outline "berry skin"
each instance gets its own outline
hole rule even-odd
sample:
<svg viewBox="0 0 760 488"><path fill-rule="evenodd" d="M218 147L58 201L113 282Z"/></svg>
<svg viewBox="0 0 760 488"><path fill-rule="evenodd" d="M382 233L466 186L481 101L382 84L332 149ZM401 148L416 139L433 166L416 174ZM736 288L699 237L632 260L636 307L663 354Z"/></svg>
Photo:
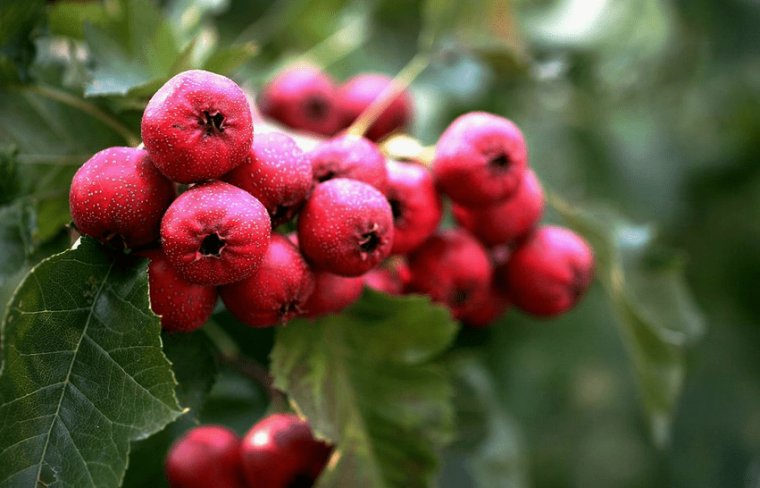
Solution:
<svg viewBox="0 0 760 488"><path fill-rule="evenodd" d="M490 287L492 276L492 267L486 251L480 243L464 229L454 228L438 231L413 253L408 256L408 263L411 276L407 291L414 293L428 294L433 302L444 304L450 309L454 318L459 319L472 313L479 305L480 296Z"/></svg>
<svg viewBox="0 0 760 488"><path fill-rule="evenodd" d="M509 300L516 306L527 313L539 316L554 316L571 310L584 294L593 280L594 270L594 261L593 250L583 238L568 229L554 226L545 226L540 228L514 249L508 261L496 269L496 279Z"/></svg>
<svg viewBox="0 0 760 488"><path fill-rule="evenodd" d="M543 214L545 203L543 191L540 183L533 171L527 170L524 174L522 182L514 194L504 201L488 207L472 208L454 204L452 208L452 212L458 224L470 231L487 247L491 247L502 244L507 244L511 245L530 233L537 225Z"/></svg>
<svg viewBox="0 0 760 488"><path fill-rule="evenodd" d="M315 185L335 178L347 178L364 182L376 188L383 193L387 191L388 177L384 157L375 144L363 137L346 134L320 143L306 154L311 162Z"/></svg>
<svg viewBox="0 0 760 488"><path fill-rule="evenodd" d="M241 442L237 435L226 427L208 425L194 428L174 443L167 456L164 467L168 483L171 488L206 488L212 486L216 488L246 488L240 458Z"/></svg>
<svg viewBox="0 0 760 488"><path fill-rule="evenodd" d="M389 185L386 195L392 209L394 220L394 240L391 254L407 254L413 251L423 243L436 229L443 213L442 201L436 189L430 172L423 166L411 163L405 163L389 160L386 164L388 175Z"/></svg>
<svg viewBox="0 0 760 488"><path fill-rule="evenodd" d="M191 183L217 178L243 163L247 156L253 140L253 127L250 106L242 89L233 81L223 76L200 70L190 70L176 75L164 84L149 101L142 118L141 131L143 142L152 159L161 172L173 181L180 183Z"/></svg>
<svg viewBox="0 0 760 488"><path fill-rule="evenodd" d="M201 328L211 316L217 301L217 289L212 286L199 285L188 282L181 278L171 264L161 248L142 251L139 255L150 259L148 271L151 309L156 314L161 316L161 324L163 329L172 332L189 332Z"/></svg>
<svg viewBox="0 0 760 488"><path fill-rule="evenodd" d="M333 274L326 271L320 271L318 270L314 272L315 282L314 290L303 307L305 316L312 318L316 318L333 313L337 313L360 299L363 291L364 284L363 277L345 277Z"/></svg>
<svg viewBox="0 0 760 488"><path fill-rule="evenodd" d="M243 323L253 327L262 327L285 323L303 312L303 307L314 288L314 275L296 246L280 234L274 233L263 262L251 276L240 281L219 287L220 296L230 312Z"/></svg>
<svg viewBox="0 0 760 488"><path fill-rule="evenodd" d="M157 240L159 236L159 227L162 216L176 195L173 184L156 169L145 150L126 147L113 147L98 152L77 171L72 181L69 196L70 213L77 229L80 233L99 239L103 243L117 238L128 248L145 245Z"/></svg>
<svg viewBox="0 0 760 488"><path fill-rule="evenodd" d="M250 156L244 163L225 175L222 179L252 194L265 206L272 220L272 226L276 227L291 220L305 201L312 188L312 168L310 163L292 138L282 133L273 132L257 136L250 152Z"/></svg>
<svg viewBox="0 0 760 488"><path fill-rule="evenodd" d="M342 127L347 127L394 81L390 77L380 74L367 73L355 76L339 87L337 100L343 118ZM407 90L403 90L380 114L368 129L365 136L372 141L378 141L395 131L407 128L412 119L414 110L411 96Z"/></svg>
<svg viewBox="0 0 760 488"><path fill-rule="evenodd" d="M212 181L192 187L177 198L167 210L161 223L162 246L169 260L183 278L193 283L205 285L221 285L241 280L251 275L263 260L270 241L271 221L265 208L256 198L243 190L222 181Z"/></svg>
<svg viewBox="0 0 760 488"><path fill-rule="evenodd" d="M364 284L368 287L380 292L386 293L392 295L402 295L410 278L409 270L406 263L403 259L395 258L391 258L381 265L371 270L362 276Z"/></svg>
<svg viewBox="0 0 760 488"><path fill-rule="evenodd" d="M311 487L324 468L332 452L332 447L321 441L315 439L307 422L292 414L272 414L255 424L245 436L241 445L241 460L245 476L249 486L259 488L290 488Z"/></svg>
<svg viewBox="0 0 760 488"><path fill-rule="evenodd" d="M437 143L435 157L432 163L432 171L438 187L455 202L465 206L489 206L505 200L518 188L527 165L527 150L525 141L519 128L506 118L483 112L470 112L455 119L444 132Z"/></svg>
<svg viewBox="0 0 760 488"><path fill-rule="evenodd" d="M260 109L263 114L280 122L293 129L303 130L326 136L331 136L337 131L341 119L336 104L337 89L333 80L316 66L300 65L292 67L281 72L261 91L258 101Z"/></svg>
<svg viewBox="0 0 760 488"><path fill-rule="evenodd" d="M390 204L380 192L366 183L343 178L337 178L317 185L315 189L299 215L297 229L299 246L304 255L317 267L344 276L359 276L373 268L389 255L393 240L393 219Z"/></svg>
<svg viewBox="0 0 760 488"><path fill-rule="evenodd" d="M493 325L508 309L509 305L508 301L497 292L493 286L489 286L483 293L478 293L473 306L468 312L461 317L461 320L464 325L471 328L484 328Z"/></svg>

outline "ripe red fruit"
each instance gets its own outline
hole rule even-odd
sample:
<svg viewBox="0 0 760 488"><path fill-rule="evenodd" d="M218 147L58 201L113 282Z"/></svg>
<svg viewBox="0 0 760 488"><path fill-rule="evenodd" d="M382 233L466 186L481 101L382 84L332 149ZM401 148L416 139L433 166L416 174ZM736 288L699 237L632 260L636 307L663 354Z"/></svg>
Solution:
<svg viewBox="0 0 760 488"><path fill-rule="evenodd" d="M387 174L384 157L375 144L363 137L346 134L322 142L308 152L307 156L311 162L315 184L337 178L347 178L364 182L385 193L387 188Z"/></svg>
<svg viewBox="0 0 760 488"><path fill-rule="evenodd" d="M391 258L380 266L369 271L362 276L365 285L377 291L393 295L399 295L403 294L407 283L410 278L409 270L405 261L399 258Z"/></svg>
<svg viewBox="0 0 760 488"><path fill-rule="evenodd" d="M246 279L220 287L219 292L225 305L232 314L242 322L253 327L261 327L282 324L303 313L305 304L314 287L314 275L296 246L286 238L279 234L273 232L271 241L263 262L253 274Z"/></svg>
<svg viewBox="0 0 760 488"><path fill-rule="evenodd" d="M339 89L337 101L342 115L342 127L348 127L394 80L386 75L369 73L355 76L342 85ZM395 131L407 128L413 117L413 105L412 98L407 90L403 90L400 94L391 101L367 130L366 137L373 141L378 141Z"/></svg>
<svg viewBox="0 0 760 488"><path fill-rule="evenodd" d="M272 226L276 227L291 220L305 201L312 188L312 169L311 164L292 138L282 133L273 132L257 135L250 152L250 156L244 163L225 175L222 179L252 194L265 206L272 220Z"/></svg>
<svg viewBox="0 0 760 488"><path fill-rule="evenodd" d="M119 239L125 246L130 248L148 244L158 239L160 222L164 212L175 197L174 185L156 169L145 150L126 147L113 147L98 152L77 171L72 181L69 196L70 212L76 228L80 233L94 237L103 242Z"/></svg>
<svg viewBox="0 0 760 488"><path fill-rule="evenodd" d="M161 316L162 329L173 332L189 332L201 328L209 318L215 307L217 300L217 289L212 286L197 285L184 280L176 271L161 248L142 251L139 255L151 259L148 270L150 301L151 309L156 314Z"/></svg>
<svg viewBox="0 0 760 488"><path fill-rule="evenodd" d="M315 318L333 313L337 313L360 299L362 294L364 285L363 277L345 277L333 274L326 271L314 271L315 283L314 290L303 307L305 316Z"/></svg>
<svg viewBox="0 0 760 488"><path fill-rule="evenodd" d="M299 65L287 69L279 73L260 93L258 100L260 110L265 115L281 122L291 128L303 130L326 136L332 135L337 131L340 120L340 114L336 106L336 100L337 90L334 81L317 67L305 65Z"/></svg>
<svg viewBox="0 0 760 488"><path fill-rule="evenodd" d="M304 255L317 267L344 276L358 276L373 268L389 255L393 240L393 220L391 208L387 200L378 190L363 182L342 178L338 178L318 184L299 215L297 231L299 245Z"/></svg>
<svg viewBox="0 0 760 488"><path fill-rule="evenodd" d="M246 488L240 458L241 442L235 433L225 427L209 425L193 428L177 441L170 450L165 461L165 471L170 488L206 488L212 486L216 488Z"/></svg>
<svg viewBox="0 0 760 488"><path fill-rule="evenodd" d="M509 306L508 301L495 290L493 286L489 286L486 290L474 297L474 303L472 308L461 317L461 320L464 325L471 328L484 328L494 324L498 319L504 315Z"/></svg>
<svg viewBox="0 0 760 488"><path fill-rule="evenodd" d="M250 487L265 488L311 487L325 466L332 452L332 447L321 441L315 439L307 422L292 414L272 414L254 425L244 437L240 452L244 474Z"/></svg>
<svg viewBox="0 0 760 488"><path fill-rule="evenodd" d="M435 187L432 176L426 167L411 163L405 163L389 160L386 164L388 175L388 188L386 195L392 209L394 220L394 240L391 254L407 254L411 252L424 242L436 229L443 213L442 201Z"/></svg>
<svg viewBox="0 0 760 488"><path fill-rule="evenodd" d="M479 295L485 292L490 285L492 276L492 267L486 251L480 243L464 229L453 228L438 231L414 252L408 256L408 263L411 276L408 286L408 292L428 294L433 302L445 304L451 311L454 318L459 319L471 313L478 305Z"/></svg>
<svg viewBox="0 0 760 488"><path fill-rule="evenodd" d="M593 251L589 244L580 236L568 229L554 226L545 226L540 228L514 249L508 261L496 269L496 277L507 297L514 305L528 313L540 316L552 316L566 312L575 306L591 284L594 273L594 260Z"/></svg>
<svg viewBox="0 0 760 488"><path fill-rule="evenodd" d="M495 204L506 199L518 188L527 165L527 150L525 141L519 128L508 119L484 112L470 112L455 119L439 138L432 166L432 171L437 184L454 202L467 206L486 206Z"/></svg>
<svg viewBox="0 0 760 488"><path fill-rule="evenodd" d="M244 93L235 82L223 76L202 70L190 70L176 75L164 84L149 101L142 118L141 133L144 145L159 170L173 181L180 183L190 183L217 178L236 167L246 159L253 140L253 127L250 106Z"/></svg>
<svg viewBox="0 0 760 488"><path fill-rule="evenodd" d="M539 222L543 213L545 201L543 191L540 183L533 171L527 170L524 174L521 184L512 196L504 201L491 206L471 208L454 204L452 210L455 220L479 239L485 246L490 247L502 244L512 244L531 232Z"/></svg>
<svg viewBox="0 0 760 488"><path fill-rule="evenodd" d="M219 285L241 280L251 275L262 262L270 241L271 221L265 208L256 198L241 189L222 181L212 181L191 188L177 198L167 210L161 223L162 246L169 260L183 278L194 283L206 285Z"/></svg>

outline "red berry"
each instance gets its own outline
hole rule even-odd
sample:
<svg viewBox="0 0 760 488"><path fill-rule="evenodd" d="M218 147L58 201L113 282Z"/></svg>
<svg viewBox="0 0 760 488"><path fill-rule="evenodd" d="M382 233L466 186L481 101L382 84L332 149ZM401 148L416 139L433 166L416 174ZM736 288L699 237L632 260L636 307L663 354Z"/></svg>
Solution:
<svg viewBox="0 0 760 488"><path fill-rule="evenodd" d="M333 274L326 271L315 271L315 285L314 290L303 307L305 316L314 318L333 313L337 313L359 300L362 294L364 285L363 281L363 277L345 277Z"/></svg>
<svg viewBox="0 0 760 488"><path fill-rule="evenodd" d="M385 158L375 145L366 138L347 134L327 140L319 144L306 154L311 162L314 180L315 184L337 178L347 178L364 182L376 188L381 192L385 193L388 185Z"/></svg>
<svg viewBox="0 0 760 488"><path fill-rule="evenodd" d="M508 261L496 270L497 280L506 292L507 296L514 305L528 313L540 316L552 316L566 312L573 308L584 294L592 282L594 273L594 260L593 251L589 244L580 236L568 229L554 226L545 226L540 228L514 249Z"/></svg>
<svg viewBox="0 0 760 488"><path fill-rule="evenodd" d="M343 276L358 276L373 268L389 255L393 240L393 220L391 208L385 197L376 189L365 183L343 178L338 178L319 184L301 211L298 221L298 242L303 253L315 266Z"/></svg>
<svg viewBox="0 0 760 488"><path fill-rule="evenodd" d="M298 65L281 72L262 90L258 99L259 106L263 114L281 122L291 128L303 130L326 136L332 135L337 131L341 116L336 107L336 87L334 81L326 74L316 67L305 65Z"/></svg>
<svg viewBox="0 0 760 488"><path fill-rule="evenodd" d="M423 166L411 163L405 163L389 160L386 164L388 175L389 185L386 195L392 209L394 220L394 240L391 254L408 254L421 245L436 229L443 213L442 201L436 189L430 172Z"/></svg>
<svg viewBox="0 0 760 488"><path fill-rule="evenodd" d="M256 136L249 157L244 163L225 175L222 179L252 194L265 206L272 220L272 226L276 227L291 220L305 201L312 188L312 168L309 161L291 137L282 133L273 132Z"/></svg>
<svg viewBox="0 0 760 488"><path fill-rule="evenodd" d="M367 73L355 76L342 85L339 89L337 101L342 114L344 127L348 127L394 80L390 77L380 74ZM414 110L411 96L407 90L403 90L400 94L391 101L367 130L366 137L373 141L378 141L395 131L406 129L411 122Z"/></svg>
<svg viewBox="0 0 760 488"><path fill-rule="evenodd" d="M241 442L235 433L228 429L220 426L200 426L192 429L174 443L167 456L165 464L165 471L170 488L205 488L209 487L222 488L246 488L240 457Z"/></svg>
<svg viewBox="0 0 760 488"><path fill-rule="evenodd" d="M250 276L262 262L270 241L271 221L263 205L253 196L241 189L222 181L212 181L191 188L177 198L167 210L161 224L162 245L167 256L180 275L190 282L207 285L218 285L235 282Z"/></svg>
<svg viewBox="0 0 760 488"><path fill-rule="evenodd" d="M158 248L141 252L140 255L150 259L148 271L150 299L151 308L154 313L161 316L162 329L173 332L189 332L201 328L209 318L215 307L217 300L217 289L212 286L197 285L184 280L176 271L169 261L162 249Z"/></svg>
<svg viewBox="0 0 760 488"><path fill-rule="evenodd" d="M273 232L271 241L263 262L253 274L245 279L219 288L220 296L230 312L243 323L253 327L261 327L282 324L303 313L305 304L314 287L314 275L300 253L298 248L286 238L279 234Z"/></svg>
<svg viewBox="0 0 760 488"><path fill-rule="evenodd" d="M315 439L307 422L292 414L274 414L265 418L252 427L243 440L241 447L241 458L244 474L250 487L264 488L311 487L324 468L332 452L332 447L321 441Z"/></svg>
<svg viewBox="0 0 760 488"><path fill-rule="evenodd" d="M180 183L190 183L217 178L241 164L246 159L253 140L253 127L250 106L245 94L235 82L223 76L200 70L191 70L178 74L165 83L150 100L143 114L141 132L144 145L158 169L173 181Z"/></svg>
<svg viewBox="0 0 760 488"><path fill-rule="evenodd" d="M474 297L474 303L472 308L461 317L461 321L465 326L473 328L483 328L494 324L498 319L504 315L509 306L509 302L495 290L492 285L485 290Z"/></svg>
<svg viewBox="0 0 760 488"><path fill-rule="evenodd" d="M467 206L489 206L505 200L518 188L527 165L527 148L522 134L518 127L506 118L483 112L472 112L463 115L454 120L441 136L436 146L436 151L432 166L432 171L437 184L454 202Z"/></svg>
<svg viewBox="0 0 760 488"><path fill-rule="evenodd" d="M522 182L514 194L504 201L491 206L469 208L454 203L452 212L457 222L476 236L485 246L490 247L502 244L512 244L530 233L539 222L544 210L544 195L541 185L533 171L529 170L524 173Z"/></svg>
<svg viewBox="0 0 760 488"><path fill-rule="evenodd" d="M381 265L371 270L362 276L365 285L377 291L393 295L399 295L403 294L407 283L410 279L408 265L402 259L396 258L392 258Z"/></svg>
<svg viewBox="0 0 760 488"><path fill-rule="evenodd" d="M144 150L125 147L113 147L98 152L78 170L72 180L69 197L70 212L77 230L83 234L94 237L104 242L117 238L130 248L148 244L158 239L160 221L165 211L175 196L174 186L155 167Z"/></svg>

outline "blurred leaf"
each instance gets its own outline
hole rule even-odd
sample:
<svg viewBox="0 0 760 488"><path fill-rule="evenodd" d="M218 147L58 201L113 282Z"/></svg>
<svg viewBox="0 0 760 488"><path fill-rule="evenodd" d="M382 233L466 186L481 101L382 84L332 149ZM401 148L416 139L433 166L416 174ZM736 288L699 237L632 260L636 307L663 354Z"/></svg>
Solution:
<svg viewBox="0 0 760 488"><path fill-rule="evenodd" d="M684 349L693 344L703 335L706 327L702 314L688 291L683 276L683 262L671 259L658 259L650 228L631 225L624 217L609 209L582 209L570 206L552 195L552 205L572 228L586 238L596 251L597 276L610 297L613 310L617 317L624 342L631 355L655 442L662 447L669 442L672 416L682 390L685 372Z"/></svg>
<svg viewBox="0 0 760 488"><path fill-rule="evenodd" d="M0 286L4 283L7 278L20 270L26 262L27 258L33 251L32 237L35 227L35 211L27 201L20 200L10 205L0 207L0 250Z"/></svg>
<svg viewBox="0 0 760 488"><path fill-rule="evenodd" d="M431 362L452 342L457 327L445 309L431 304L427 298L419 296L395 298L366 289L362 299L339 315L328 316L313 322L297 320L278 330L272 357L272 372L276 387L286 392L297 410L308 418L315 432L336 444L336 454L316 485L321 488L350 486L415 488L428 486L437 464L436 452L450 437L451 420L450 387L443 370Z"/></svg>
<svg viewBox="0 0 760 488"><path fill-rule="evenodd" d="M180 333L174 334L162 333L163 351L171 363L178 385L176 389L176 394L180 405L190 411L184 416L192 420L197 419L204 401L215 383L218 373L216 362L213 354L214 346L203 331L195 331L190 333Z"/></svg>
<svg viewBox="0 0 760 488"><path fill-rule="evenodd" d="M257 54L258 50L257 46L252 43L244 43L218 49L212 54L210 58L205 61L203 68L205 70L224 75L228 75L234 70L252 58Z"/></svg>
<svg viewBox="0 0 760 488"><path fill-rule="evenodd" d="M114 254L92 240L85 237L78 247L49 258L34 269L20 286L6 312L2 326L2 375L0 379L0 487L65 485L70 486L118 487L126 467L130 441L151 435L182 414L174 393L175 383L169 363L161 350L160 321L149 309L146 261Z"/></svg>
<svg viewBox="0 0 760 488"><path fill-rule="evenodd" d="M2 143L0 140L0 204L11 203L18 193L20 188L20 184L17 173L16 162L16 155L18 151L17 146L12 143Z"/></svg>
<svg viewBox="0 0 760 488"><path fill-rule="evenodd" d="M89 23L95 25L105 25L109 18L108 12L105 3L101 2L60 1L55 3L50 7L48 16L49 18L50 30L53 35L61 35L79 39L84 39L84 24Z"/></svg>
<svg viewBox="0 0 760 488"><path fill-rule="evenodd" d="M5 0L0 7L0 82L7 81L26 80L29 76L28 70L35 58L34 32L38 25L43 22L45 11L45 2L41 0Z"/></svg>

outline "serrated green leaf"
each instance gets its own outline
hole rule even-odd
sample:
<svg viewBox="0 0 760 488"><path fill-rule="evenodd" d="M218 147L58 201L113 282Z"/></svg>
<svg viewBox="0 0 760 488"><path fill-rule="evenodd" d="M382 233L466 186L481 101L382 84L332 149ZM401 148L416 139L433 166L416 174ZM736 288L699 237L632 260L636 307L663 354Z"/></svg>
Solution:
<svg viewBox="0 0 760 488"><path fill-rule="evenodd" d="M308 418L315 431L336 444L336 455L317 483L317 488L356 486L369 488L392 487L416 488L429 486L437 463L437 450L449 439L452 415L450 386L444 371L432 362L451 342L458 327L443 307L432 305L427 298L419 296L397 298L366 290L361 300L339 315L328 316L311 323L305 320L294 321L278 331L272 355L271 371L277 388L286 392L295 408Z"/></svg>
<svg viewBox="0 0 760 488"><path fill-rule="evenodd" d="M149 309L146 261L111 252L90 238L83 238L78 247L49 258L33 269L17 290L6 312L2 325L2 366L0 370L0 487L35 486L118 487L127 464L130 441L151 435L182 414L174 393L175 383L169 363L161 350L160 321Z"/></svg>
<svg viewBox="0 0 760 488"><path fill-rule="evenodd" d="M19 271L25 264L28 256L33 252L34 248L32 238L36 225L36 215L30 202L20 200L11 205L0 207L0 250L0 286L10 276Z"/></svg>

